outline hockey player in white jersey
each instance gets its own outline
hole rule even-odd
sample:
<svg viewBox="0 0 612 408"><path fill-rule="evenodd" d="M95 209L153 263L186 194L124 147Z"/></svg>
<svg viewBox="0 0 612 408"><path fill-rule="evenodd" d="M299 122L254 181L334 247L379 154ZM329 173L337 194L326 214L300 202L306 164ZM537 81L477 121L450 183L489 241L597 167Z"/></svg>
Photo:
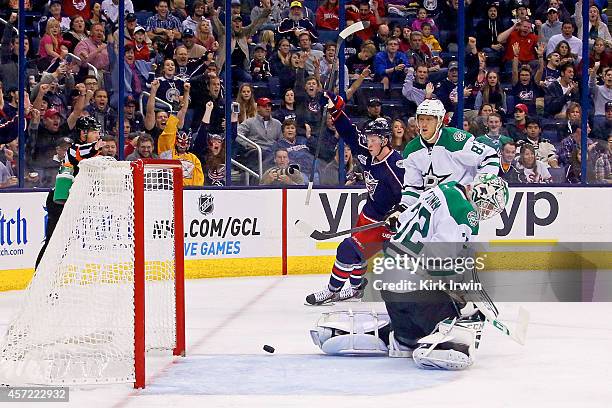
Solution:
<svg viewBox="0 0 612 408"><path fill-rule="evenodd" d="M403 153L404 160L400 164L405 168L403 189L401 203L405 206L414 203L422 192L444 182L455 181L465 185L471 182L477 174L498 174L500 165L498 155L494 149L476 141L473 135L463 130L443 126L446 111L441 101L433 99L426 99L418 106L416 114L419 136L412 140L406 147Z"/></svg>
<svg viewBox="0 0 612 408"><path fill-rule="evenodd" d="M423 265L417 270L406 270L395 262L383 263L390 268L374 278L382 277L379 282L373 281L373 287L381 290L388 314L341 312L326 313L311 333L314 342L327 354L378 354L387 353L393 357L412 357L418 368L458 370L467 368L473 364L485 318L472 302L463 299L461 291L434 289L410 289L410 285L397 286L405 278L410 278L414 281L431 279L440 282L440 272L445 272L448 280L462 281L477 276L472 272L456 273L459 268L442 270ZM388 227L396 233L385 249L385 261L390 260L396 261L405 255L414 258L434 255L459 259L464 255L465 244L478 234L479 223L498 214L503 210L508 199L508 190L506 182L494 175L477 175L473 182L465 186L455 182L444 183L421 194L418 200L406 210L393 212L387 218Z"/></svg>

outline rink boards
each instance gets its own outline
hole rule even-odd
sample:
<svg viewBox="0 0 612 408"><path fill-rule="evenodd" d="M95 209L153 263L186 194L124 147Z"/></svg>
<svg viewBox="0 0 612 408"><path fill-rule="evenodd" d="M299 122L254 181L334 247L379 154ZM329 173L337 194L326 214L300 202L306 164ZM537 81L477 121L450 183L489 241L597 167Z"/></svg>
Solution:
<svg viewBox="0 0 612 408"><path fill-rule="evenodd" d="M300 219L323 231L336 231L350 228L367 198L364 189L314 189L309 206L305 206L306 189L262 189L210 190L202 189L184 191L185 260L186 276L192 278L328 273L333 262L336 247L341 240L315 241L305 236L294 225L295 219ZM607 247L612 229L612 195L609 188L557 188L512 188L506 212L481 226L480 240L486 243L487 268L495 270L541 270L576 269L586 264L597 269L612 269L612 257ZM26 287L33 273L32 267L44 238L46 192L0 193L0 291ZM588 248L574 244L570 252L564 243L591 243Z"/></svg>

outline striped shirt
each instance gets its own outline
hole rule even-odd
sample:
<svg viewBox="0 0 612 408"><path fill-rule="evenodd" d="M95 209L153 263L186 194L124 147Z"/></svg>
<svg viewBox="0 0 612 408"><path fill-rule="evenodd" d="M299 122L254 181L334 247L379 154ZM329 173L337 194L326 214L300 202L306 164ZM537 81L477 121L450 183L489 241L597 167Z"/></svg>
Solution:
<svg viewBox="0 0 612 408"><path fill-rule="evenodd" d="M67 159L69 164L73 167L74 171L74 177L79 173L78 165L81 160L94 157L98 154L98 150L94 147L98 141L84 144L79 144L73 143L68 150L67 155Z"/></svg>

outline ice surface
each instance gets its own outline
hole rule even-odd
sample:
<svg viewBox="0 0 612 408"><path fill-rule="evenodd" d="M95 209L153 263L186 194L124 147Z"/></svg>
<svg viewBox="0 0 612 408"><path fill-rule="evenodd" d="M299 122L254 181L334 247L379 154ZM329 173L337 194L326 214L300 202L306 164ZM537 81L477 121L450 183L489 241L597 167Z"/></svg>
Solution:
<svg viewBox="0 0 612 408"><path fill-rule="evenodd" d="M52 404L79 407L310 407L446 407L612 407L611 349L612 345L612 303L526 303L522 305L532 313L526 347L515 344L491 327L487 327L475 366L463 372L441 372L417 370L411 360L374 357L325 357L312 343L308 332L323 311L331 311L333 307L309 307L303 305L305 295L323 287L328 277L321 275L304 276L239 278L195 280L187 281L187 358L175 358L156 355L147 359L147 389L134 391L129 384L89 387L71 387L70 404ZM0 292L0 329L4 331L16 307L20 292ZM517 313L518 304L499 304L502 318L511 324ZM352 308L385 310L383 304L353 304ZM273 355L262 350L264 343L276 347Z"/></svg>

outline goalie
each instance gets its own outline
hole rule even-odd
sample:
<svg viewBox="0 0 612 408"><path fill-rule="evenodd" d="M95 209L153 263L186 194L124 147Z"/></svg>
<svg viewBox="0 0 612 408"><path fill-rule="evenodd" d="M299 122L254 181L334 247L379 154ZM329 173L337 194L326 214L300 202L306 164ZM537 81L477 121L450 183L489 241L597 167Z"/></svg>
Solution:
<svg viewBox="0 0 612 408"><path fill-rule="evenodd" d="M311 334L313 341L327 354L378 354L387 353L393 357L412 357L418 368L456 370L465 369L473 364L485 319L483 313L470 302L466 302L460 293L447 290L382 290L388 315L363 313L342 312L326 313ZM425 246L442 243L461 247L478 234L479 223L498 214L503 210L508 199L508 189L506 183L495 175L478 175L473 182L465 186L455 182L444 183L422 194L414 204L404 211L394 211L386 218L388 226L395 234L385 249L385 257L397 259L398 255L406 254L417 258ZM416 275L421 280L428 277L439 276L438 272L421 268ZM398 272L405 277L407 271L391 270L391 276ZM483 290L481 296L489 300ZM388 284L392 279L384 279Z"/></svg>

